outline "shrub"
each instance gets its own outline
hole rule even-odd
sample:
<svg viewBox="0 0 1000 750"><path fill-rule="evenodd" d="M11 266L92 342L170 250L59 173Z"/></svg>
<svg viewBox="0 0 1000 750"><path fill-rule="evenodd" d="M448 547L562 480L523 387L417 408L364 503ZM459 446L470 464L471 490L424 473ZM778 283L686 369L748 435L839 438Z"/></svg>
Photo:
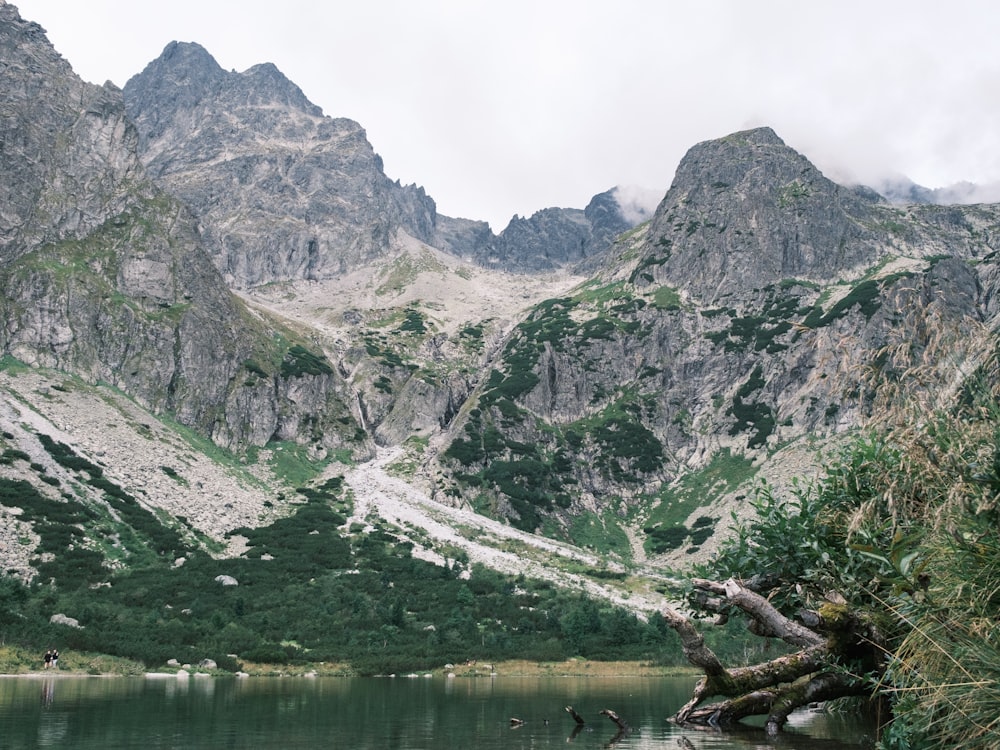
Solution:
<svg viewBox="0 0 1000 750"><path fill-rule="evenodd" d="M297 344L290 347L281 364L280 371L283 378L294 378L309 375L316 376L333 374L333 370L325 356L315 354Z"/></svg>

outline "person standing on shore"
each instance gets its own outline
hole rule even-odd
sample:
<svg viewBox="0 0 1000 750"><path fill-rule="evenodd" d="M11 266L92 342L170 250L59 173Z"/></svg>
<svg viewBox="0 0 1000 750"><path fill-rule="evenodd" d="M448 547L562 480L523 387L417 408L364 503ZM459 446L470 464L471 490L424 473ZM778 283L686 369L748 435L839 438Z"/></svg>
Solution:
<svg viewBox="0 0 1000 750"><path fill-rule="evenodd" d="M58 650L53 648L51 658L51 668L56 669L59 656Z"/></svg>
<svg viewBox="0 0 1000 750"><path fill-rule="evenodd" d="M50 649L45 652L44 659L44 668L49 669L51 665L52 659L52 649Z"/></svg>

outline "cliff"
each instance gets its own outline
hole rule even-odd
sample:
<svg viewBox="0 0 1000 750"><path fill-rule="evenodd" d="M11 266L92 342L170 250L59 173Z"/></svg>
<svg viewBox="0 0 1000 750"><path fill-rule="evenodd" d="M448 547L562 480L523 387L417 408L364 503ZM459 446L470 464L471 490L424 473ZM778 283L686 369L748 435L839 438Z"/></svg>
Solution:
<svg viewBox="0 0 1000 750"><path fill-rule="evenodd" d="M622 554L697 552L740 500L753 476L807 476L821 446L855 430L886 399L919 389L947 388L959 376L954 364L973 361L979 333L995 326L998 207L891 206L871 191L835 185L766 127L697 145L683 158L671 187L648 224L623 236L589 283L536 307L516 328L452 433L443 458L451 478L442 495L460 495L519 526L573 539L586 527ZM928 380L918 383L903 375L916 370Z"/></svg>
<svg viewBox="0 0 1000 750"><path fill-rule="evenodd" d="M302 338L252 313L231 293L207 255L194 218L181 202L161 190L148 178L137 154L138 134L127 116L120 91L111 86L97 87L81 82L48 42L41 27L21 19L13 5L0 6L0 42L5 64L0 74L5 110L0 126L3 149L0 195L10 200L3 209L0 278L1 351L29 364L51 367L118 387L155 413L165 413L234 450L278 440L312 442L321 450L344 447L365 454L371 448L357 439L344 384L320 351L310 351Z"/></svg>

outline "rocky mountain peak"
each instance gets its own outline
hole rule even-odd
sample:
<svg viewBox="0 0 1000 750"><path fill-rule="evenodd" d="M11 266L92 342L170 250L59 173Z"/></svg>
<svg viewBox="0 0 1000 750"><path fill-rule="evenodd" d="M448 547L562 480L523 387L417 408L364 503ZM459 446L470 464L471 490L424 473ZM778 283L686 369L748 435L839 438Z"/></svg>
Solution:
<svg viewBox="0 0 1000 750"><path fill-rule="evenodd" d="M150 63L147 67L162 67L183 72L188 75L195 72L217 76L222 75L224 71L211 54L199 44L192 42L171 41L166 46L159 57Z"/></svg>
<svg viewBox="0 0 1000 750"><path fill-rule="evenodd" d="M650 283L673 285L707 302L749 285L761 286L788 278L819 280L834 278L871 263L883 238L872 231L873 217L881 202L876 194L849 189L830 181L806 158L786 145L770 128L758 128L695 145L680 162L672 186L658 208L651 227L651 246L645 262L647 268L640 280Z"/></svg>
<svg viewBox="0 0 1000 750"><path fill-rule="evenodd" d="M13 260L40 242L83 236L124 206L119 186L140 176L142 168L135 154L136 132L125 116L120 93L115 87L89 85L75 76L69 63L52 48L41 25L23 20L14 5L0 5L0 90L3 100L3 116L0 120L0 246L0 261Z"/></svg>
<svg viewBox="0 0 1000 750"><path fill-rule="evenodd" d="M836 191L837 185L823 176L804 156L792 149L768 126L751 130L738 132L721 138L700 143L690 149L679 164L672 187L689 195L707 187L707 195L712 196L725 185L744 191L753 190L773 191L792 181L809 182L812 187L812 194L819 198Z"/></svg>
<svg viewBox="0 0 1000 750"><path fill-rule="evenodd" d="M249 94L253 96L259 104L278 104L301 110L315 117L321 117L323 113L321 108L309 101L301 89L290 80L272 63L261 63L250 68L242 74L246 81Z"/></svg>
<svg viewBox="0 0 1000 750"><path fill-rule="evenodd" d="M167 45L161 55L128 81L124 90L130 116L135 120L143 137L144 160L156 175L218 158L231 141L256 141L276 135L301 138L303 129L315 130L314 119L322 117L322 110L307 99L303 92L270 63L255 66L242 73L224 71L208 51L196 43L174 42ZM364 133L356 123L344 121L347 130ZM160 157L161 151L171 151L170 157Z"/></svg>
<svg viewBox="0 0 1000 750"><path fill-rule="evenodd" d="M298 86L293 83L271 62L257 64L242 73L224 70L207 50L197 43L172 41L164 49L158 58L149 63L143 71L132 78L126 86L152 95L174 99L182 97L179 103L193 104L207 99L213 104L225 104L229 106L261 106L266 105L287 107L315 117L322 117L322 109L310 102Z"/></svg>
<svg viewBox="0 0 1000 750"><path fill-rule="evenodd" d="M402 226L410 235L426 241L433 230L435 206L420 192L392 184L360 125L350 119L327 117L271 63L259 64L242 73L223 71L199 45L174 43L123 88L126 106L141 135L140 156L150 173L162 186L185 201L199 217L213 261L232 286L245 288L280 280L329 278L385 253L395 232Z"/></svg>

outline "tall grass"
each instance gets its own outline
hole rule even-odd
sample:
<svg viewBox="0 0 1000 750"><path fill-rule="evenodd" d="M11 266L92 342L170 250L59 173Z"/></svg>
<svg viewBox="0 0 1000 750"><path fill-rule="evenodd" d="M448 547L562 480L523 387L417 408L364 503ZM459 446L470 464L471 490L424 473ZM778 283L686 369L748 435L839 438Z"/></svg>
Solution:
<svg viewBox="0 0 1000 750"><path fill-rule="evenodd" d="M882 687L893 701L895 719L882 740L883 747L892 749L953 748L984 750L1000 747L1000 359L996 334L984 328L962 337L932 327L938 334L927 339L917 360L906 361L915 347L902 341L886 360L896 363L898 389L884 389L876 423L897 460L865 473L866 481L876 482L871 502L852 519L856 526L872 515L876 501L896 526L921 529L921 538L909 570L909 592L889 604L904 636L892 654ZM957 341L969 342L961 352L950 345ZM929 387L934 383L945 383L944 389Z"/></svg>
<svg viewBox="0 0 1000 750"><path fill-rule="evenodd" d="M831 590L875 623L884 657L859 675L891 702L893 719L880 739L883 750L993 749L1000 747L1000 342L995 331L965 321L961 331L943 324L930 305L900 312L912 320L898 327L903 334L872 361L863 390L870 417L866 430L827 469L814 488L803 488L789 500L758 492L755 520L738 529L734 539L723 545L713 565L724 572L769 574L783 583L771 600L778 606L815 606Z"/></svg>

